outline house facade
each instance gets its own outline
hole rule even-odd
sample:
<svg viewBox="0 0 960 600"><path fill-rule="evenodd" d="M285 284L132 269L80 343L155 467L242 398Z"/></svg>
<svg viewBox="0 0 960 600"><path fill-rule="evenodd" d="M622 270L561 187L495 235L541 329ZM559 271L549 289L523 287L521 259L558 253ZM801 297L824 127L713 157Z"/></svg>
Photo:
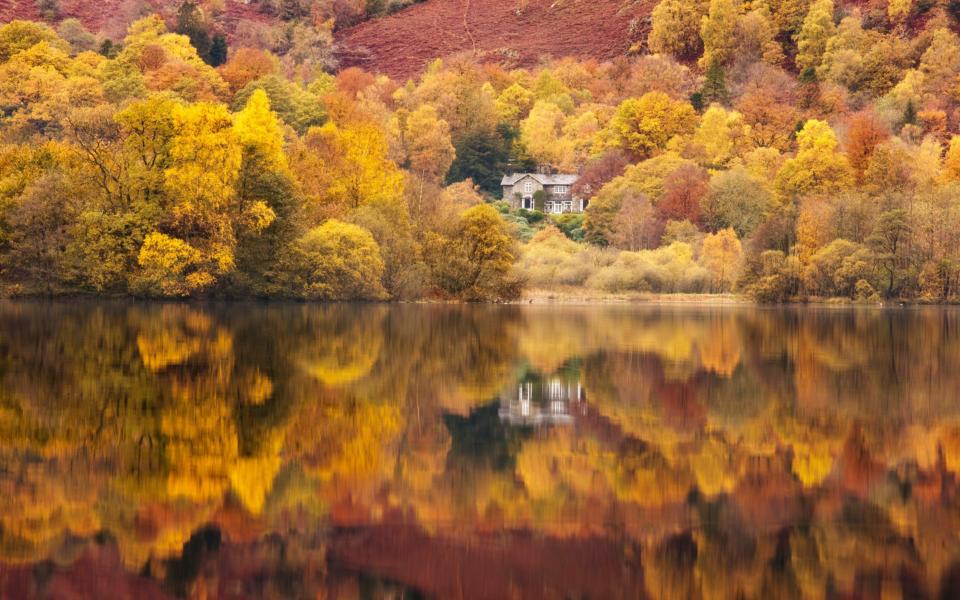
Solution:
<svg viewBox="0 0 960 600"><path fill-rule="evenodd" d="M504 176L501 183L503 190L503 199L509 202L514 209L539 210L543 212L556 214L567 213L581 213L586 207L586 200L574 197L571 191L578 178L576 174L559 174L517 173Z"/></svg>

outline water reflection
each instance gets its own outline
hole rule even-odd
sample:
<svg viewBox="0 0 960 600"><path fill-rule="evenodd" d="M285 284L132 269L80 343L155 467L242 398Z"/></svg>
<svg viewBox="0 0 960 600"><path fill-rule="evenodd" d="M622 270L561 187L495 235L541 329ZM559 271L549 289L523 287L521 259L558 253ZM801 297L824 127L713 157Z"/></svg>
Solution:
<svg viewBox="0 0 960 600"><path fill-rule="evenodd" d="M365 306L0 303L0 597L268 597L675 598L953 597L960 593L960 403L960 312L951 309L871 310L615 307Z"/></svg>

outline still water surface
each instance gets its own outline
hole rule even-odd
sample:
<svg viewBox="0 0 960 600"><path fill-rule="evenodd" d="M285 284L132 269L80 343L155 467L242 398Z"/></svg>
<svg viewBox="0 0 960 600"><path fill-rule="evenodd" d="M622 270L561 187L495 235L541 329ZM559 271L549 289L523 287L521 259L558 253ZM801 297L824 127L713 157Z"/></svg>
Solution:
<svg viewBox="0 0 960 600"><path fill-rule="evenodd" d="M0 597L7 598L771 598L950 598L960 596L960 314L954 309L873 310L664 307L189 305L81 303L0 303Z"/></svg>

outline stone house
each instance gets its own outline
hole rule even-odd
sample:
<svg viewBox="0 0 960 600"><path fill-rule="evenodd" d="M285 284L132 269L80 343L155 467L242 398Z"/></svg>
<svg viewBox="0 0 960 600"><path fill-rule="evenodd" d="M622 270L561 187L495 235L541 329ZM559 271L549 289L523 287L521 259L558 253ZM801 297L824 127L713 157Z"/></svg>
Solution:
<svg viewBox="0 0 960 600"><path fill-rule="evenodd" d="M581 213L586 207L587 202L583 199L574 197L571 192L572 187L578 179L578 174L568 174L514 173L503 177L501 184L503 191L503 199L509 202L512 208L517 209L539 210L544 212L557 214L566 213Z"/></svg>

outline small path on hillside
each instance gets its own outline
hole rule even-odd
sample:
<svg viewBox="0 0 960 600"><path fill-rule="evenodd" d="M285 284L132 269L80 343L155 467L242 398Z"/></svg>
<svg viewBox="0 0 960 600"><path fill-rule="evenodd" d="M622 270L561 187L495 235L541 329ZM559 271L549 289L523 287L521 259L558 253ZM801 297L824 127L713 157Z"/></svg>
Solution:
<svg viewBox="0 0 960 600"><path fill-rule="evenodd" d="M473 54L477 55L477 42L470 28L468 20L469 20L469 13L472 0L465 0L464 4L463 23L464 29L467 36L471 43Z"/></svg>

